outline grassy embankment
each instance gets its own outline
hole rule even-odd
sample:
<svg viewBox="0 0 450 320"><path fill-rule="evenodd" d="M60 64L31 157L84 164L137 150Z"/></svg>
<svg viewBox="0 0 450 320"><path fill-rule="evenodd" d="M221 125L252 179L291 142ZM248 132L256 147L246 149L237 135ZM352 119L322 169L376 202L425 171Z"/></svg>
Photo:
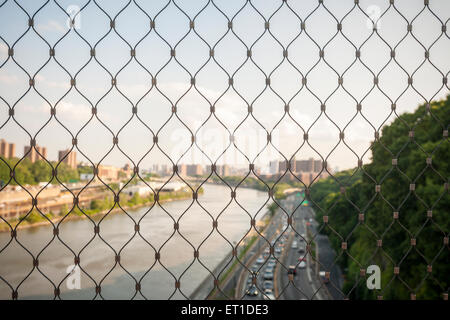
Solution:
<svg viewBox="0 0 450 320"><path fill-rule="evenodd" d="M62 207L61 211L58 213L51 212L47 213L41 213L35 208L28 214L8 220L9 225L3 221L0 222L0 231L9 231L18 225L18 229L41 225L50 223L49 220L55 223L61 220L67 215L66 219L70 219L92 217L103 215L109 212L111 213L116 213L123 212L120 207L125 210L130 209L134 209L146 206L151 206L154 202L154 195L143 197L136 193L132 196L122 195L117 204L111 196L106 196L103 199L91 201L89 208L80 209L78 206L71 208L66 205ZM189 190L181 190L183 191L169 192L161 192L159 195L159 202L161 203L176 200L183 200L192 198L192 192ZM200 194L204 193L202 188L199 191Z"/></svg>

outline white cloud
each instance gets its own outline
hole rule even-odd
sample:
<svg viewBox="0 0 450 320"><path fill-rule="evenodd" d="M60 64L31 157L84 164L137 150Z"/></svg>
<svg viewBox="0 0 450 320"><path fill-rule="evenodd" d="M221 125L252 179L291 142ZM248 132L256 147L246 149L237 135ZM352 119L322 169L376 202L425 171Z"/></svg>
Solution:
<svg viewBox="0 0 450 320"><path fill-rule="evenodd" d="M7 54L8 52L8 48L6 44L2 43L0 43L0 53L3 54Z"/></svg>
<svg viewBox="0 0 450 320"><path fill-rule="evenodd" d="M57 32L64 33L67 31L65 27L58 22L54 20L50 20L45 23L41 23L36 26L36 28L38 31L39 32Z"/></svg>
<svg viewBox="0 0 450 320"><path fill-rule="evenodd" d="M49 80L45 77L39 74L35 76L36 84L43 83L43 84L52 88L60 88L67 89L70 87L69 82L70 81L64 82L58 82Z"/></svg>
<svg viewBox="0 0 450 320"><path fill-rule="evenodd" d="M61 101L56 107L57 113L57 118L62 118L67 120L78 121L83 121L90 117L91 113L91 109L87 105L77 104L65 101ZM49 115L50 113L50 106L43 102L42 104L31 106L33 105L24 105L23 111L29 113Z"/></svg>
<svg viewBox="0 0 450 320"><path fill-rule="evenodd" d="M0 82L7 84L11 84L19 82L19 78L15 75L7 73L3 74L0 74Z"/></svg>

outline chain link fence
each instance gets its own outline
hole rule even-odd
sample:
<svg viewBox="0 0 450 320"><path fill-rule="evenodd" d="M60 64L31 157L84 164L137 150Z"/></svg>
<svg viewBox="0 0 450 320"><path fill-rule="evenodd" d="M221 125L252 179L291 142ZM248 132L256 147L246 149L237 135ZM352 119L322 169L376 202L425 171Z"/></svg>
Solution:
<svg viewBox="0 0 450 320"><path fill-rule="evenodd" d="M5 0L0 3L0 133L1 141L0 292L2 299L40 298L53 299L187 299L192 298L247 299L253 291L258 299L448 299L449 275L449 97L449 3L445 0L253 1L249 0L81 1L33 1ZM25 148L23 156L17 156L16 146ZM272 276L264 274L272 262Z"/></svg>

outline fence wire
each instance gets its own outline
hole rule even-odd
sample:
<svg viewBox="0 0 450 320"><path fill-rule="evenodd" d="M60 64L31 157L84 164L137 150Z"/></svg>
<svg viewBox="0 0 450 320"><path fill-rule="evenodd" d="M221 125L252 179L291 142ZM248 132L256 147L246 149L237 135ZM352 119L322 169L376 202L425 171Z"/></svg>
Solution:
<svg viewBox="0 0 450 320"><path fill-rule="evenodd" d="M16 66L15 76L25 75L27 84L17 99L9 99L4 93L0 96L6 115L0 127L2 136L13 123L25 134L29 150L12 166L3 155L0 162L9 170L9 180L4 182L1 192L16 184L29 195L30 207L17 224L12 224L6 217L0 216L1 222L9 228L10 240L1 244L0 257L15 245L27 252L30 270L19 283L12 283L4 272L0 274L3 294L8 290L12 299L21 299L21 290L34 272L42 275L53 289L53 299L62 299L62 289L70 273L57 280L42 267L41 258L49 247L58 242L73 255L73 262L89 280L95 292L94 299L103 299L102 290L113 270L120 269L133 281L132 298L147 298L142 282L158 265L170 274L172 281L164 284L172 292L166 298L191 298L183 289L183 281L196 261L207 271L212 289L206 297L245 298L237 289L231 293L220 286L228 267L237 262L237 269L251 273L251 257L239 255L238 248L251 231L256 232L261 253L266 246L271 256L275 253L274 239L278 241L288 228L273 236L257 228L256 217L266 210L264 205L273 202L297 237L306 241L306 256L326 274L311 296L287 274L289 267L280 257L276 258L280 276L286 278L285 287L279 285L277 298L281 298L288 287L294 287L302 298L315 299L330 285L341 300L349 297L366 280L368 261L381 252L392 264L392 278L382 280L388 285L376 293L379 300L393 282L400 281L413 300L428 280L440 288L439 297L448 298L448 274L432 268L436 260L448 258L448 225L439 225L444 220L436 220L433 210L441 201L448 201L448 170L432 167L441 150L448 150L448 124L433 111L432 101L448 93L448 69L442 69L442 59L448 59L448 52L439 42L449 43L448 27L449 12L435 12L432 1L425 0L413 15L404 13L405 1L383 1L375 21L366 8L371 3L357 0L346 1L339 13L333 12L331 1L274 1L272 11L262 9L261 1L246 0L234 2L235 11L225 8L227 1L207 0L190 4L185 1L169 0L157 4L134 0L116 2L85 0L72 12L68 11L69 2L47 0L34 3L34 10L27 1L5 0L0 5L2 17L17 11L21 18L10 23L25 30L13 39L13 28L0 30L0 41L4 48L0 70ZM358 223L344 235L333 226L334 217L311 194L318 177L308 182L294 170L293 163L306 147L312 149L321 161L321 173L327 174L338 183L342 197L354 208ZM428 152L416 140L420 123L405 123L409 137L404 146L396 149L381 137L381 127L394 119L402 119L395 108L408 92L415 94L433 125L442 129L442 142L434 149ZM152 187L142 173L142 161L157 150L169 164L170 175L163 183L163 187L175 179L182 181L190 190L191 202L179 216L167 211L159 190ZM363 160L370 148L361 153L354 149L345 134L357 117L362 117L372 130L373 144L385 149L392 157L391 167L381 178L366 170ZM362 205L354 203L346 191L348 184L336 177L328 162L337 149L344 146L354 157L348 161L351 167L357 166L352 175L360 174L373 182L373 196ZM84 157L92 168L90 180L79 190L72 190L58 174L62 164L73 150ZM43 159L51 172L51 178L35 193L16 176L21 163L34 152ZM58 222L53 221L40 206L39 196L51 184L57 184L70 193L73 203ZM35 254L20 238L20 227L35 210L51 228L48 239ZM49 127L57 124L70 136L71 144L66 156L52 163L38 143ZM118 208L133 226L132 236L117 250L102 233L102 226L112 211ZM121 201L125 189L134 180L151 188L154 200L138 220ZM114 188L98 173L102 164L115 151L131 162L131 176L118 188ZM231 204L236 204L249 219L248 232L237 242L231 242L221 231L221 216ZM100 182L112 197L113 203L101 220L92 219L82 202L83 195L96 181ZM163 259L164 246L178 235L191 247L192 259L178 277ZM76 251L64 238L63 224L78 210L90 223L94 234ZM161 208L174 225L170 235L159 247L141 229L142 218L151 217L156 207ZM128 270L122 254L136 238L144 241L155 258L139 276ZM183 220L194 206L199 206L210 219L211 229L198 246L183 232ZM83 135L94 122L111 136L106 151L98 161L91 160L88 152L80 146ZM216 233L228 243L229 259L218 272L203 262L201 248ZM78 131L58 118L68 111L62 101L71 94L77 94L90 107L90 115ZM239 198L243 184L252 175L266 187L267 200L257 212L249 212ZM104 272L100 280L92 277L87 267L90 260L82 255L97 239L113 253L114 264L99 266ZM39 87L43 70L53 62L59 67L68 87L54 102ZM33 93L45 101L48 118L34 133L21 119L34 115L16 107ZM220 212L212 213L201 201L201 190L215 175L230 192L219 195L228 202ZM197 137L210 122L218 122L227 137L226 144L216 157L211 157ZM232 148L247 161L246 172L234 186L219 170L221 157ZM193 182L181 173L183 157L196 147L209 163L209 173ZM340 250L330 264L324 265L312 252L324 228L341 240ZM253 120L268 139L252 156L236 141L239 131ZM173 119L181 124L190 143L177 158L173 157L161 141L169 135L166 129ZM257 169L255 163L268 148L273 148L286 164L282 173L272 182ZM355 261L360 266L360 276L351 288L344 288L333 279L332 271L342 257ZM391 257L382 239L393 227L400 227L411 240L411 246L400 260ZM305 201L309 201L320 214L319 227L309 237L298 230L294 220ZM306 197L290 206L275 197L275 189L289 176L302 185ZM83 71L93 66L107 74L102 84L108 88L96 99L90 98L83 87ZM286 154L274 140L274 135L286 121L293 123L301 140L292 154ZM408 177L398 164L407 145L427 157L419 176ZM360 229L373 234L372 250L366 262L358 262L347 249ZM218 106L228 92L237 95L244 107L234 129L221 116ZM51 6L50 16L63 16L70 24L61 37L49 40L46 29L39 27L40 17ZM331 122L338 143L327 153L321 152L312 141L313 130L326 131L319 123L323 118ZM120 135L136 122L146 128L146 135L134 138L146 154L137 160L127 153L127 142L122 143ZM365 212L378 201L393 211L392 220L379 222L385 229L381 234L365 222ZM188 105L187 109L204 108L207 115L196 129L180 115L180 107L191 93L199 94L202 103ZM169 95L160 79L172 65L184 72L184 88L177 99ZM342 124L335 120L328 108L337 91L344 93L354 111L352 117ZM211 64L223 74L219 81L223 88L214 99L198 84L200 76ZM433 204L423 200L417 192L415 182L430 175L439 176L443 189L436 188L437 199ZM383 193L383 186L395 172L404 181L408 192L398 205L391 203ZM120 77L134 63L133 74L145 77L143 94L134 100L121 85ZM169 115L159 127L152 127L142 115L145 97L158 93L166 103L154 106L151 112ZM130 114L119 127L112 128L102 115L102 105L114 91L113 103ZM413 284L402 280L402 262L414 253L420 254L428 270L419 272ZM401 223L401 211L412 202L421 202L426 209L426 220L418 221L413 231ZM305 94L312 97L318 115L309 123L302 122L293 112L298 97ZM397 52L407 40L415 43L424 54L414 69L403 66ZM390 108L380 123L371 123L370 111L366 113L365 103L376 90L384 99L378 103ZM423 241L440 241L440 249L432 256L425 256L416 246L424 230L433 226L441 231L435 238L426 236ZM258 106L269 93L279 102L271 107L281 112L271 127L261 120ZM275 85L277 73L285 67L292 68L297 89L289 96L280 93L280 87ZM80 68L67 67L67 60L59 57L71 50L63 45L68 38L82 41L73 47L87 57ZM346 79L356 63L368 73L367 89L361 86L358 92L346 88ZM420 70L427 63L441 81L430 96L422 92L416 81L427 77ZM319 79L331 76L334 82L332 90L323 95L309 80L321 64L328 67ZM389 57L377 71L364 60L365 49L375 39L384 45L375 51L375 55ZM214 42L206 36L201 21L211 10L223 17L213 24L222 32ZM385 40L380 28L397 28L382 24L383 18L393 14L401 25L400 37L395 41ZM146 40L152 37L161 41L158 49L166 57L158 68L150 68L147 63L153 59L153 51L146 51ZM394 94L382 84L388 69L394 67L393 75L402 75L404 91ZM295 29L283 24L280 32L293 33L289 41L280 41L274 22L283 11L293 17ZM429 28L437 32L436 37L424 44L414 32L425 14ZM132 7L148 24L144 30L129 29L132 21L121 19ZM89 11L96 12L96 23L102 24L95 42L82 31L90 21ZM44 46L49 53L42 64L30 66L27 61L38 46ZM302 67L293 56L301 50L313 50L315 58L309 67ZM183 46L197 46L206 59L193 68L198 56L182 56ZM101 55L103 43L112 35L117 36L123 44ZM250 25L236 23L244 13L255 17L261 27L256 32ZM234 69L222 61L219 53L225 49L240 62ZM357 44L350 35L366 29L367 20L371 25L367 36ZM272 54L265 60L257 59L258 45L271 40L264 50ZM336 54L349 63L343 68L337 68L328 56ZM334 30L325 41L318 41L317 34L323 39L325 32L319 25L334 24ZM178 41L170 41L161 30L165 28L179 32ZM118 52L127 54L111 68L108 56ZM349 51L333 51L333 43L337 39L350 47ZM247 77L239 81L249 67L256 68L260 77ZM257 88L254 98L249 98L241 83ZM309 47L295 46L300 37L309 40ZM360 17L361 24L347 23L351 16ZM228 38L233 39L240 46L226 47ZM22 51L25 44L31 49L25 59ZM321 22L310 23L320 13ZM255 32L256 36L250 42L246 36ZM54 78L55 87L63 80ZM167 11L176 12L175 16L166 15ZM253 279L260 291L265 290ZM95 141L97 136L89 136L89 140ZM439 213L448 218L448 211ZM147 148L142 141L151 142Z"/></svg>

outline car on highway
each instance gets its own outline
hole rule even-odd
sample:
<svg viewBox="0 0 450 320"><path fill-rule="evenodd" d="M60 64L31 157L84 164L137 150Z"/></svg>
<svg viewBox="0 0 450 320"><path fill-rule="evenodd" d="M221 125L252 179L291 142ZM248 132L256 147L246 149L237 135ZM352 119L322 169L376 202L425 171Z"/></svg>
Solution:
<svg viewBox="0 0 450 320"><path fill-rule="evenodd" d="M326 276L326 272L324 271L320 271L319 274L320 279L324 282L322 283L328 283L329 281L329 280Z"/></svg>
<svg viewBox="0 0 450 320"><path fill-rule="evenodd" d="M298 244L297 241L294 240L292 243L291 248L293 249L297 249L298 248Z"/></svg>
<svg viewBox="0 0 450 320"><path fill-rule="evenodd" d="M265 261L265 259L261 256L256 260L256 264L260 265L264 263Z"/></svg>
<svg viewBox="0 0 450 320"><path fill-rule="evenodd" d="M274 260L270 260L267 265L267 268L269 268L273 269L275 267L276 263L276 261Z"/></svg>
<svg viewBox="0 0 450 320"><path fill-rule="evenodd" d="M268 290L270 290L271 293L274 287L273 282L274 281L267 280L263 282L263 286L265 293Z"/></svg>
<svg viewBox="0 0 450 320"><path fill-rule="evenodd" d="M256 286L254 285L253 285L247 289L246 294L249 296L256 296L260 293L259 292Z"/></svg>
<svg viewBox="0 0 450 320"><path fill-rule="evenodd" d="M271 292L264 292L264 296L263 294L264 300L276 300L276 299L273 293Z"/></svg>
<svg viewBox="0 0 450 320"><path fill-rule="evenodd" d="M264 272L263 279L266 280L273 280L273 269L269 270L266 269L265 274Z"/></svg>
<svg viewBox="0 0 450 320"><path fill-rule="evenodd" d="M273 290L267 289L266 289L262 292L267 295L268 294L272 294Z"/></svg>
<svg viewBox="0 0 450 320"><path fill-rule="evenodd" d="M299 263L298 267L302 269L306 267L306 258L302 256L298 258Z"/></svg>
<svg viewBox="0 0 450 320"><path fill-rule="evenodd" d="M300 246L298 252L298 253L303 254L301 253L305 253L305 247L304 246Z"/></svg>
<svg viewBox="0 0 450 320"><path fill-rule="evenodd" d="M290 265L288 269L288 274L293 274L295 277L296 273L296 266L292 265Z"/></svg>
<svg viewBox="0 0 450 320"><path fill-rule="evenodd" d="M253 265L250 270L254 273L257 273L259 269L259 266L257 265Z"/></svg>

